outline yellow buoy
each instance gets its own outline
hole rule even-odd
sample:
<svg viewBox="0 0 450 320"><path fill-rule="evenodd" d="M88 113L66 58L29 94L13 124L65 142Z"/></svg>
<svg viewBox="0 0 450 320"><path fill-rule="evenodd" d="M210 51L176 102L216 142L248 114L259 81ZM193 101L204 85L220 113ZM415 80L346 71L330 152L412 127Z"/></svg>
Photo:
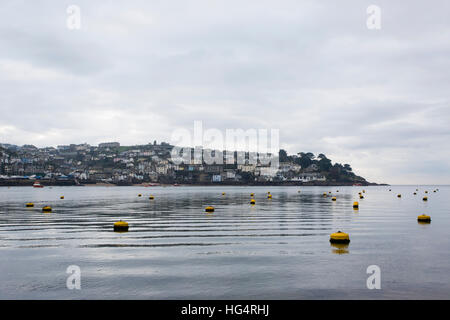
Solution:
<svg viewBox="0 0 450 320"><path fill-rule="evenodd" d="M359 196L360 199L364 199L364 196L362 195Z"/></svg>
<svg viewBox="0 0 450 320"><path fill-rule="evenodd" d="M251 199L250 202L250 204L254 204L257 202L253 199Z"/></svg>
<svg viewBox="0 0 450 320"><path fill-rule="evenodd" d="M114 231L128 231L129 227L128 223L124 221L120 220L120 221L114 223Z"/></svg>
<svg viewBox="0 0 450 320"><path fill-rule="evenodd" d="M397 197L400 198L401 198L401 194L398 194Z"/></svg>
<svg viewBox="0 0 450 320"><path fill-rule="evenodd" d="M42 209L43 212L52 212L52 208L49 206L44 206Z"/></svg>
<svg viewBox="0 0 450 320"><path fill-rule="evenodd" d="M423 197L423 201L427 201L429 199L426 197L427 196Z"/></svg>
<svg viewBox="0 0 450 320"><path fill-rule="evenodd" d="M431 222L431 217L427 215L423 214L421 215L419 215L417 219L418 219L419 222Z"/></svg>
<svg viewBox="0 0 450 320"><path fill-rule="evenodd" d="M214 212L214 210L215 210L213 206L207 206L205 209L206 212Z"/></svg>
<svg viewBox="0 0 450 320"><path fill-rule="evenodd" d="M60 199L64 199L64 196L61 196Z"/></svg>
<svg viewBox="0 0 450 320"><path fill-rule="evenodd" d="M225 195L225 192L222 192L222 195Z"/></svg>
<svg viewBox="0 0 450 320"><path fill-rule="evenodd" d="M332 199L332 201L336 201L336 197L332 197L331 201Z"/></svg>
<svg viewBox="0 0 450 320"><path fill-rule="evenodd" d="M254 193L251 193L250 196L253 197L254 195Z"/></svg>
<svg viewBox="0 0 450 320"><path fill-rule="evenodd" d="M332 233L330 236L330 242L333 243L348 243L350 242L349 235L346 233L339 231L335 233Z"/></svg>
<svg viewBox="0 0 450 320"><path fill-rule="evenodd" d="M363 193L365 193L365 190L362 190Z"/></svg>
<svg viewBox="0 0 450 320"><path fill-rule="evenodd" d="M150 200L153 200L154 198L153 194L152 196L151 194L149 197Z"/></svg>
<svg viewBox="0 0 450 320"><path fill-rule="evenodd" d="M354 203L353 201L353 208L355 209L359 208L359 203L355 201Z"/></svg>
<svg viewBox="0 0 450 320"><path fill-rule="evenodd" d="M34 207L34 203L26 203L26 207Z"/></svg>
<svg viewBox="0 0 450 320"><path fill-rule="evenodd" d="M324 197L327 197L327 193L325 191L323 194Z"/></svg>
<svg viewBox="0 0 450 320"><path fill-rule="evenodd" d="M272 195L270 193L268 196L268 199L272 199Z"/></svg>
<svg viewBox="0 0 450 320"><path fill-rule="evenodd" d="M138 194L138 197L141 197L142 195L143 194Z"/></svg>

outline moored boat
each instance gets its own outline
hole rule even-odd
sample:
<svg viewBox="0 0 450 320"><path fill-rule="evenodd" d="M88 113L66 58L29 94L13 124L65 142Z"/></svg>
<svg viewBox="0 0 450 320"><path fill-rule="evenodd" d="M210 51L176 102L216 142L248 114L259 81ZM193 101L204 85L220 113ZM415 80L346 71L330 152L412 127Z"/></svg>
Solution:
<svg viewBox="0 0 450 320"><path fill-rule="evenodd" d="M34 188L43 188L44 186L40 184L40 182L39 181L35 181L33 185Z"/></svg>
<svg viewBox="0 0 450 320"><path fill-rule="evenodd" d="M160 184L158 183L149 183L144 185L146 187L160 186Z"/></svg>

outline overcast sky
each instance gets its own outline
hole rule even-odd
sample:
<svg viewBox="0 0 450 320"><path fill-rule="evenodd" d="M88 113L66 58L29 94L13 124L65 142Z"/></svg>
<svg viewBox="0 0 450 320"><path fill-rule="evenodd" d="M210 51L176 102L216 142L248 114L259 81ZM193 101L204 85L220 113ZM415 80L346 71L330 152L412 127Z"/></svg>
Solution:
<svg viewBox="0 0 450 320"><path fill-rule="evenodd" d="M39 147L73 143L117 141L124 145L147 143L154 140L168 141L176 128L192 129L195 120L201 120L206 128L229 129L280 129L280 145L290 153L308 151L325 154L335 162L350 163L356 172L370 181L407 184L450 184L450 4L449 0L433 1L316 1L244 0L162 1L37 1L1 0L0 12L0 143L33 144ZM381 30L367 29L367 7L372 4L381 7ZM67 29L67 7L73 4L81 8L81 30Z"/></svg>

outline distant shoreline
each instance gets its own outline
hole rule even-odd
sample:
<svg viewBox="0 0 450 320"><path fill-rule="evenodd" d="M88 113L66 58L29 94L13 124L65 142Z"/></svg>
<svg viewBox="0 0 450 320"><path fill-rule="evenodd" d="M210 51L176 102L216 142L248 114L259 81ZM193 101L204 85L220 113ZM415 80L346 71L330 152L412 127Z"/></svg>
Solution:
<svg viewBox="0 0 450 320"><path fill-rule="evenodd" d="M305 183L295 182L263 182L247 184L232 182L210 183L196 183L180 184L176 185L172 184L156 184L144 183L134 184L130 183L124 184L117 184L100 182L98 183L82 183L78 184L73 181L47 181L39 180L44 187L57 186L75 186L98 187L121 187L125 186L146 187L152 188L156 187L187 186L295 186L299 187L304 186L353 186L353 182L309 182ZM34 182L33 180L0 180L0 187L32 187ZM390 184L365 183L367 184L355 185L356 186L387 186Z"/></svg>

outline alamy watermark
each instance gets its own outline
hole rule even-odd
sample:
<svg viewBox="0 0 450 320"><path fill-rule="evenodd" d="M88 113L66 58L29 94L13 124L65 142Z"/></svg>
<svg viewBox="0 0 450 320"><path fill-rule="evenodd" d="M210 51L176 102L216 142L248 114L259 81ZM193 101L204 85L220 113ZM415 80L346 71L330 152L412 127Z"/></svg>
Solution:
<svg viewBox="0 0 450 320"><path fill-rule="evenodd" d="M68 16L67 17L66 24L68 29L71 30L80 30L81 28L81 10L79 6L75 5L71 5L67 7L66 12Z"/></svg>
<svg viewBox="0 0 450 320"><path fill-rule="evenodd" d="M381 289L381 270L379 266L375 265L371 265L367 267L366 273L371 275L367 278L366 284L368 289L372 290L373 289Z"/></svg>
<svg viewBox="0 0 450 320"><path fill-rule="evenodd" d="M66 281L66 285L69 290L73 290L75 289L80 290L81 288L81 270L79 266L75 265L71 265L66 269L66 273L70 274L67 279Z"/></svg>
<svg viewBox="0 0 450 320"><path fill-rule="evenodd" d="M194 121L193 131L181 128L174 131L171 137L171 144L175 146L172 150L171 155L171 160L175 165L186 164L204 164L211 165L215 164L258 165L270 168L274 176L279 166L279 129L226 129L224 132L218 129L214 128L205 129L202 121Z"/></svg>
<svg viewBox="0 0 450 320"><path fill-rule="evenodd" d="M381 9L379 6L375 5L371 5L367 7L366 12L369 16L368 16L366 21L366 25L369 30L380 30L381 28Z"/></svg>

